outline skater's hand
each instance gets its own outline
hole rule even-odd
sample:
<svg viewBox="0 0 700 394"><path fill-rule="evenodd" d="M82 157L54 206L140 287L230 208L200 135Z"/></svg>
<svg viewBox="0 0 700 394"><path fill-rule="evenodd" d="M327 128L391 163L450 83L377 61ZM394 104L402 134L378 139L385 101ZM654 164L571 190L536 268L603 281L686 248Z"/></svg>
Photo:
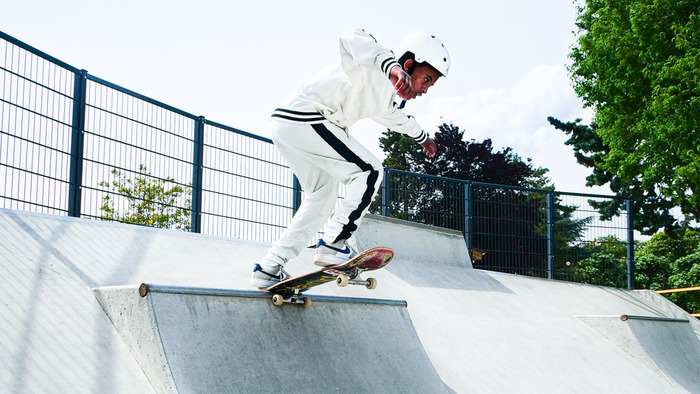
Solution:
<svg viewBox="0 0 700 394"><path fill-rule="evenodd" d="M410 76L398 65L394 65L390 71L390 80L394 86L398 96L404 100L408 100L412 99L416 97L416 93L413 88Z"/></svg>
<svg viewBox="0 0 700 394"><path fill-rule="evenodd" d="M426 138L428 139L421 144L426 155L431 158L435 157L435 156L437 152L437 148L435 142L430 138Z"/></svg>

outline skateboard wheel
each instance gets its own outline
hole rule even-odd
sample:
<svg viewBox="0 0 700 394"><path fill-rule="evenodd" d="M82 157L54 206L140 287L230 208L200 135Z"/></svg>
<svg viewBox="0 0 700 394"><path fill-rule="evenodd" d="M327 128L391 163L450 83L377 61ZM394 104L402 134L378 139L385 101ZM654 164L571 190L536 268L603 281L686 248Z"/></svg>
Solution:
<svg viewBox="0 0 700 394"><path fill-rule="evenodd" d="M349 281L349 277L346 275L340 275L336 280L338 286L341 287L345 287L348 285Z"/></svg>
<svg viewBox="0 0 700 394"><path fill-rule="evenodd" d="M274 296L273 294L272 301L273 305L277 306L281 306L283 304L284 300L284 299L281 295L277 294L275 294Z"/></svg>
<svg viewBox="0 0 700 394"><path fill-rule="evenodd" d="M377 286L377 280L374 278L368 278L367 280L368 284L365 286L369 289L375 289Z"/></svg>
<svg viewBox="0 0 700 394"><path fill-rule="evenodd" d="M304 296L302 306L304 308L309 308L312 302L310 298Z"/></svg>

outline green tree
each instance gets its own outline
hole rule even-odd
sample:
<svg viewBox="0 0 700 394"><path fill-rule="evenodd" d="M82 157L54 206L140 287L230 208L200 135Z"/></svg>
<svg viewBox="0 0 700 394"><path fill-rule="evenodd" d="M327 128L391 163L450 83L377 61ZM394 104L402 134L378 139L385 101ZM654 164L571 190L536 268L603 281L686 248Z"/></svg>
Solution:
<svg viewBox="0 0 700 394"><path fill-rule="evenodd" d="M433 176L424 178L397 176L390 176L392 195L390 199L390 210L393 217L464 231L465 190L461 184L450 180L464 180L513 186L543 186L549 181L544 175L549 170L542 168L534 168L529 160L525 162L509 148L494 153L491 140L487 139L482 142L464 141L464 132L454 125L441 124L434 136L438 151L436 157L429 159L418 144L410 137L390 130L386 131L380 139L380 146L388 154L383 164L391 168ZM526 200L525 193L505 188L490 190L475 188L473 200L476 204L474 210L479 211L478 205L494 200L519 197ZM490 221L484 217L475 224L486 227L474 229L475 233L492 233L494 226L502 225L502 220L495 219ZM516 214L526 217L528 208L522 206Z"/></svg>
<svg viewBox="0 0 700 394"><path fill-rule="evenodd" d="M635 256L635 287L653 290L669 289L669 284L668 280L673 271L673 266L670 260L665 256L656 256L648 254L643 254L637 253Z"/></svg>
<svg viewBox="0 0 700 394"><path fill-rule="evenodd" d="M593 242L585 242L570 248L566 264L557 264L555 277L577 282L614 287L627 287L627 254L626 243L619 240L613 236L605 236L597 239Z"/></svg>
<svg viewBox="0 0 700 394"><path fill-rule="evenodd" d="M672 237L662 232L655 235L648 241L641 243L635 254L635 273L636 287L654 290L680 288L700 286L700 232L696 230L685 227L683 231L676 234ZM674 293L666 295L669 299L687 311L693 313L700 311L700 291L682 293Z"/></svg>
<svg viewBox="0 0 700 394"><path fill-rule="evenodd" d="M569 142L581 156L579 162L595 169L588 180L591 185L609 184L615 193L633 195L638 205L639 213L634 227L647 235L664 227L669 233L678 229L679 225L669 212L677 206L686 220L700 220L700 134L697 129L700 117L700 0L632 0L623 2L615 0L586 0L585 5L578 8L578 40L570 55L573 61L570 70L576 93L595 111L594 122L589 128L573 123L559 123L560 129L573 135ZM606 204L600 209L610 214L617 212L620 205Z"/></svg>
<svg viewBox="0 0 700 394"><path fill-rule="evenodd" d="M536 188L546 188L550 180L546 176L548 169L534 166L529 158L525 161L508 147L494 153L492 142L489 138L481 142L464 140L464 132L459 127L452 124L441 124L434 136L438 151L436 158L428 159L418 144L409 137L399 133L387 130L380 139L380 146L387 154L384 165L396 169L442 177L505 185Z"/></svg>
<svg viewBox="0 0 700 394"><path fill-rule="evenodd" d="M683 257L693 253L700 247L700 234L697 230L686 227L681 233L681 237L673 237L665 233L660 233L656 234L647 241L643 242L635 253L637 255L645 256L664 257L673 262Z"/></svg>
<svg viewBox="0 0 700 394"><path fill-rule="evenodd" d="M674 274L669 277L669 288L683 288L700 286L700 248L693 253L683 257L677 260L674 265ZM691 292L682 292L669 294L668 298L675 303L683 308L690 313L700 313L700 291L693 291Z"/></svg>
<svg viewBox="0 0 700 394"><path fill-rule="evenodd" d="M679 230L679 225L672 212L674 206L672 201L659 192L654 185L645 185L639 177L627 182L622 180L619 176L605 169L604 161L610 151L609 146L604 143L597 132L597 126L595 122L588 126L580 124L580 119L566 123L554 118L548 117L549 123L571 137L564 144L572 146L578 163L592 169L592 173L587 178L586 186L601 186L607 184L616 195L632 199L634 210L634 228L645 234L650 235L654 233L660 228L664 228L669 233ZM619 214L620 210L626 210L625 199L621 198L601 202L591 201L591 205L600 212L601 220L608 220Z"/></svg>
<svg viewBox="0 0 700 394"><path fill-rule="evenodd" d="M99 186L106 188L113 193L102 196L101 219L128 223L139 224L153 227L174 229L190 231L191 188L177 184L173 178L160 179L152 176L144 165L140 165L138 174L132 179L117 169L111 171L113 178L111 182L104 181L99 182ZM120 209L115 207L115 200L126 203L126 208ZM184 207L177 206L184 200Z"/></svg>
<svg viewBox="0 0 700 394"><path fill-rule="evenodd" d="M392 168L434 176L426 177L388 175L392 193L389 204L391 216L458 230L465 231L465 186L449 179L488 183L496 185L474 185L471 190L472 238L474 247L488 250L483 264L491 269L503 269L536 276L546 275L547 259L546 193L521 189L526 188L551 189L546 168L535 168L530 160L524 161L509 148L494 152L491 140L487 139L482 142L464 140L464 132L454 125L442 124L434 135L439 154L433 159L427 158L417 143L405 135L387 130L380 139L380 145L388 155L384 164ZM575 208L563 206L556 197L555 202L555 248L565 250L570 243L580 238L589 219L571 219Z"/></svg>

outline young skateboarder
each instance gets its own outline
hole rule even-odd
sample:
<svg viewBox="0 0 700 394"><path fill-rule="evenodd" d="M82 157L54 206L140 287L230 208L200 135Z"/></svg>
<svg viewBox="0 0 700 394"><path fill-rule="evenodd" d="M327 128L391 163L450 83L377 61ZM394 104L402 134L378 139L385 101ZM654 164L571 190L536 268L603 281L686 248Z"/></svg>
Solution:
<svg viewBox="0 0 700 394"><path fill-rule="evenodd" d="M261 262L255 264L251 284L257 287L268 287L290 276L283 269L288 260L296 257L325 223L324 234L317 244L314 263L321 266L339 264L348 260L352 252L348 245L350 238L358 227L381 183L383 172L382 163L348 133L348 128L359 120L369 118L394 131L401 132L415 139L430 158L436 154L436 144L414 119L401 111L404 103L425 93L442 76L447 76L450 66L450 55L439 39L425 32L416 32L409 35L402 41L397 52L398 58L388 49L378 44L373 36L361 29L345 32L340 38L340 64L322 71L304 84L284 104L273 112L271 122L271 138L298 179L305 193L303 202L282 236L271 247ZM340 183L347 185L346 197L336 206ZM397 96L404 101L399 106L396 102Z"/></svg>

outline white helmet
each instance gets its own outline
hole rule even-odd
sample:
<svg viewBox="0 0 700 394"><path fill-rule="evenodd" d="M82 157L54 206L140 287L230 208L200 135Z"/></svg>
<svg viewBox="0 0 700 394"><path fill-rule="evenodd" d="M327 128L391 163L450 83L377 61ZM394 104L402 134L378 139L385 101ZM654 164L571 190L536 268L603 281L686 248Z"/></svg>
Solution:
<svg viewBox="0 0 700 394"><path fill-rule="evenodd" d="M427 62L445 77L446 77L449 71L451 61L449 53L442 42L435 35L422 31L418 31L408 34L402 41L398 47L399 58L403 56L406 52L412 52L415 56L415 61L420 63Z"/></svg>

